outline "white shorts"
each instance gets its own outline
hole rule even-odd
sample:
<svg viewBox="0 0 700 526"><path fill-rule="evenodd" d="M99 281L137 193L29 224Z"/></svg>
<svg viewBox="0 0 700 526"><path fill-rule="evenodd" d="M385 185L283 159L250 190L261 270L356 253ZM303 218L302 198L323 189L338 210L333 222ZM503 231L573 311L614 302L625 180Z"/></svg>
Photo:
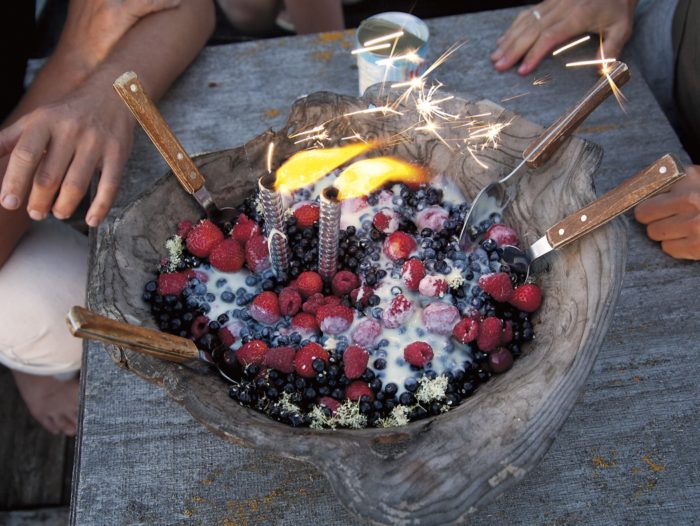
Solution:
<svg viewBox="0 0 700 526"><path fill-rule="evenodd" d="M82 351L82 340L71 335L66 327L65 316L72 305L84 305L87 277L88 239L66 224L50 218L32 225L0 270L0 362L9 368L30 374L67 376L80 370Z"/></svg>

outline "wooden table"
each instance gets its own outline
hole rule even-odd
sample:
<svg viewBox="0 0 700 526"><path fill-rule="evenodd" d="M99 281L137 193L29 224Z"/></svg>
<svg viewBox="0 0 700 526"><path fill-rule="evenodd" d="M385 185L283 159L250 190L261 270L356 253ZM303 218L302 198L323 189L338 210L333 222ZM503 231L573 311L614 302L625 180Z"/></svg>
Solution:
<svg viewBox="0 0 700 526"><path fill-rule="evenodd" d="M521 482L473 517L473 524L552 524L691 523L700 516L700 412L696 403L700 397L700 320L697 295L700 290L700 264L669 259L645 235L643 227L629 221L629 254L624 286L614 319L596 365L577 404L542 463ZM90 343L82 376L83 403L75 469L72 515L73 524L273 524L357 524L356 520L341 506L319 471L302 463L270 457L224 442L206 431L158 388L115 366L99 344ZM271 127L279 129L296 97L322 89L356 95L357 71L351 54L352 32L245 43L206 49L159 106L189 152L218 150L243 143ZM547 60L534 77L520 78L514 73L496 74L487 58L494 42L517 12L508 10L430 20L432 59L460 38L469 37L470 42L434 75L454 93L476 95L498 102L526 92L530 94L501 103L543 126L551 122L595 80L592 69L565 70L563 61L592 57L593 48L582 48L562 58ZM629 100L624 114L613 100L607 102L589 118L578 134L603 146L606 152L595 184L601 194L664 153L671 152L684 156L680 144L639 74L623 89ZM143 133L139 132L113 216L167 169ZM93 250L99 250L104 225L92 236ZM550 73L551 81L537 87L531 82ZM89 303L99 305L99 298L88 288ZM634 56L627 59L634 74Z"/></svg>

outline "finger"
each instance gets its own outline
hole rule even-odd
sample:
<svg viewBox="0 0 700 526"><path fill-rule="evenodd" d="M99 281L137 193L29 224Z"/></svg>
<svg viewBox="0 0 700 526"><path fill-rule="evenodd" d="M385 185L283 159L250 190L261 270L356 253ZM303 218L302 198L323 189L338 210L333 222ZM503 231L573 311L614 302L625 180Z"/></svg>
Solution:
<svg viewBox="0 0 700 526"><path fill-rule="evenodd" d="M541 61L547 55L559 45L568 40L571 36L566 30L567 28L565 23L557 23L541 32L534 44L528 50L518 70L518 74L526 75L534 71Z"/></svg>
<svg viewBox="0 0 700 526"><path fill-rule="evenodd" d="M635 218L640 223L647 224L673 216L677 214L690 214L697 211L696 207L685 196L673 191L669 191L654 196L641 203L636 207L634 212Z"/></svg>
<svg viewBox="0 0 700 526"><path fill-rule="evenodd" d="M24 199L33 179L34 173L43 156L50 138L50 129L46 126L38 126L25 128L12 152L2 183L2 189L0 193L0 203L5 209L12 210L19 208Z"/></svg>
<svg viewBox="0 0 700 526"><path fill-rule="evenodd" d="M513 40L515 36L521 32L524 25L526 16L531 16L527 10L525 11L521 11L511 25L497 40L497 48L491 55L491 60L495 62L501 58L503 54L503 48L508 47Z"/></svg>
<svg viewBox="0 0 700 526"><path fill-rule="evenodd" d="M76 429L76 424L66 415L60 414L56 416L56 423L58 427L60 432L68 436L74 436Z"/></svg>
<svg viewBox="0 0 700 526"><path fill-rule="evenodd" d="M39 422L46 430L55 435L60 432L60 427L56 421L51 415L46 415L48 416L43 417Z"/></svg>
<svg viewBox="0 0 700 526"><path fill-rule="evenodd" d="M52 213L59 219L65 219L71 216L88 190L90 183L95 171L99 157L98 148L86 143L84 147L77 151L74 158L62 183L59 194L52 208Z"/></svg>
<svg viewBox="0 0 700 526"><path fill-rule="evenodd" d="M125 160L124 156L116 152L105 158L96 193L92 203L86 215L86 223L91 227L97 227L107 214L117 196Z"/></svg>
<svg viewBox="0 0 700 526"><path fill-rule="evenodd" d="M539 37L541 29L538 21L532 17L532 20L526 20L508 40L499 48L502 53L499 59L495 62L494 67L499 71L504 71L516 64Z"/></svg>
<svg viewBox="0 0 700 526"><path fill-rule="evenodd" d="M1 131L0 132L0 157L3 157L11 153L15 147L23 129L25 119L20 119L10 126Z"/></svg>
<svg viewBox="0 0 700 526"><path fill-rule="evenodd" d="M676 215L654 222L647 225L647 234L650 239L657 241L680 239L690 236L693 232L693 225L698 222L695 215Z"/></svg>
<svg viewBox="0 0 700 526"><path fill-rule="evenodd" d="M603 35L602 50L599 49L598 54L599 59L604 58L615 58L619 57L625 44L630 36L629 26L625 23L618 23L611 26L609 29L605 30Z"/></svg>
<svg viewBox="0 0 700 526"><path fill-rule="evenodd" d="M55 142L51 142L48 152L40 164L37 170L32 187L27 208L30 217L35 220L40 220L45 218L50 210L52 204L73 156L73 148L64 148Z"/></svg>
<svg viewBox="0 0 700 526"><path fill-rule="evenodd" d="M179 6L182 0L127 0L125 4L126 9L135 16L140 17L159 11L173 8Z"/></svg>
<svg viewBox="0 0 700 526"><path fill-rule="evenodd" d="M687 238L683 239L664 241L661 243L661 247L664 252L673 257L679 259L700 260L700 238L692 239Z"/></svg>

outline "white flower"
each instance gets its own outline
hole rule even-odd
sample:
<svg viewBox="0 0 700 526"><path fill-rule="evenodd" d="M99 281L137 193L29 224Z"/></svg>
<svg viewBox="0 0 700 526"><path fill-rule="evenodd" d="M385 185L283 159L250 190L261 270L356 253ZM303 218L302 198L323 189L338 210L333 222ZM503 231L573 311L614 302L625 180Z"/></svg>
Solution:
<svg viewBox="0 0 700 526"><path fill-rule="evenodd" d="M427 403L432 401L446 398L446 389L448 386L448 377L441 375L433 379L423 376L418 380L419 386L416 392L416 399L420 402Z"/></svg>
<svg viewBox="0 0 700 526"><path fill-rule="evenodd" d="M176 269L181 260L182 253L184 249L184 244L182 238L178 235L176 235L166 241L165 246L168 252L168 259L169 263L168 270L172 272Z"/></svg>

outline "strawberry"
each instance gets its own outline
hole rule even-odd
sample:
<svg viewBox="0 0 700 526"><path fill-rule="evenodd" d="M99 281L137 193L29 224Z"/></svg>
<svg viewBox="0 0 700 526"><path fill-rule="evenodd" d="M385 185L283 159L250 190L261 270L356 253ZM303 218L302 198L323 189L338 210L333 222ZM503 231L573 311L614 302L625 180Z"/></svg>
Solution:
<svg viewBox="0 0 700 526"><path fill-rule="evenodd" d="M193 223L188 220L183 220L177 223L177 235L183 239L187 239L186 238L193 227Z"/></svg>
<svg viewBox="0 0 700 526"><path fill-rule="evenodd" d="M186 246L189 252L196 256L201 258L208 257L214 247L220 243L224 238L223 232L213 223L209 219L204 219L192 228L188 234L186 240Z"/></svg>
<svg viewBox="0 0 700 526"><path fill-rule="evenodd" d="M453 328L460 319L460 314L458 309L451 304L440 301L436 301L425 307L422 313L422 320L427 330L432 333L447 335L451 334Z"/></svg>
<svg viewBox="0 0 700 526"><path fill-rule="evenodd" d="M493 239L498 247L509 245L517 246L519 242L518 234L511 228L502 224L493 224L487 231L484 238L487 239Z"/></svg>
<svg viewBox="0 0 700 526"><path fill-rule="evenodd" d="M253 364L258 365L262 365L266 353L268 349L267 344L261 340L251 340L240 347L236 353L236 359L244 366Z"/></svg>
<svg viewBox="0 0 700 526"><path fill-rule="evenodd" d="M426 342L418 341L407 345L404 349L404 359L410 364L416 367L421 368L431 361L434 355L432 347Z"/></svg>
<svg viewBox="0 0 700 526"><path fill-rule="evenodd" d="M332 290L334 295L338 296L342 296L349 293L360 285L360 281L356 274L350 271L344 270L336 273L332 280Z"/></svg>
<svg viewBox="0 0 700 526"><path fill-rule="evenodd" d="M318 335L320 331L314 314L312 314L305 312L299 312L292 318L291 325L291 329L299 333L303 336Z"/></svg>
<svg viewBox="0 0 700 526"><path fill-rule="evenodd" d="M311 271L305 271L298 276L293 286L300 292L301 296L305 299L317 293L321 293L323 290L323 281L321 277L317 272Z"/></svg>
<svg viewBox="0 0 700 526"><path fill-rule="evenodd" d="M519 286L514 290L513 294L509 300L509 303L518 309L525 312L534 312L540 307L542 299L541 290L535 283L526 283Z"/></svg>
<svg viewBox="0 0 700 526"><path fill-rule="evenodd" d="M379 211L373 217L372 223L377 230L386 234L390 234L399 229L399 215L394 210L386 208Z"/></svg>
<svg viewBox="0 0 700 526"><path fill-rule="evenodd" d="M200 315L194 319L191 325L190 331L193 336L197 339L204 335L204 334L208 333L209 329L208 325L210 320L204 315Z"/></svg>
<svg viewBox="0 0 700 526"><path fill-rule="evenodd" d="M356 401L360 400L364 396L368 396L370 401L374 401L374 395L367 383L357 380L347 386L346 391L345 389L346 398L352 401Z"/></svg>
<svg viewBox="0 0 700 526"><path fill-rule="evenodd" d="M328 364L329 360L329 356L327 351L317 343L309 343L297 351L294 360L294 366L297 374L305 378L312 378L316 375L316 371L313 368L313 363L314 359L321 359Z"/></svg>
<svg viewBox="0 0 700 526"><path fill-rule="evenodd" d="M503 326L502 320L496 317L491 316L484 319L481 322L477 339L477 345L480 350L487 353L493 351L501 342Z"/></svg>
<svg viewBox="0 0 700 526"><path fill-rule="evenodd" d="M324 406L330 410L331 414L335 414L336 410L341 406L340 402L335 399L328 396L325 396L318 399L318 406Z"/></svg>
<svg viewBox="0 0 700 526"><path fill-rule="evenodd" d="M269 348L264 356L263 365L265 366L287 374L294 372L294 361L296 353L292 347L283 347Z"/></svg>
<svg viewBox="0 0 700 526"><path fill-rule="evenodd" d="M421 211L416 215L415 222L419 230L425 228L429 228L435 232L441 231L449 217L449 212L440 206L434 205L426 208Z"/></svg>
<svg viewBox="0 0 700 526"><path fill-rule="evenodd" d="M355 345L349 345L344 352L342 357L345 375L350 379L355 379L360 378L366 369L369 359L369 352L362 347Z"/></svg>
<svg viewBox="0 0 700 526"><path fill-rule="evenodd" d="M254 273L261 273L265 270L270 267L269 252L266 238L262 235L255 235L248 240L245 245L246 263L249 269Z"/></svg>
<svg viewBox="0 0 700 526"><path fill-rule="evenodd" d="M240 214L235 225L233 226L230 236L242 245L245 245L247 241L253 237L261 234L261 230L258 224L254 221L250 219L244 214Z"/></svg>
<svg viewBox="0 0 700 526"><path fill-rule="evenodd" d="M241 269L245 261L245 255L243 250L239 243L233 239L225 239L212 249L209 258L211 265L218 270L225 272L234 272Z"/></svg>
<svg viewBox="0 0 700 526"><path fill-rule="evenodd" d="M349 328L353 320L353 310L349 307L341 305L324 305L318 309L316 316L316 320L322 332L333 335L340 334Z"/></svg>
<svg viewBox="0 0 700 526"><path fill-rule="evenodd" d="M369 298L373 293L374 291L370 286L363 286L353 289L350 293L350 298L353 304L358 307L365 307L368 303Z"/></svg>
<svg viewBox="0 0 700 526"><path fill-rule="evenodd" d="M280 313L284 316L293 316L301 309L302 301L301 296L298 291L290 287L284 287L279 294L279 305Z"/></svg>
<svg viewBox="0 0 700 526"><path fill-rule="evenodd" d="M503 347L499 347L498 349L490 353L488 357L489 369L495 373L501 373L505 372L511 368L513 363L513 357L510 351Z"/></svg>
<svg viewBox="0 0 700 526"><path fill-rule="evenodd" d="M498 272L482 275L479 279L479 285L482 290L493 298L496 302L504 302L509 300L513 294L513 289L511 280L509 274L504 272Z"/></svg>
<svg viewBox="0 0 700 526"><path fill-rule="evenodd" d="M302 311L315 315L318 311L319 308L325 305L338 305L341 303L341 299L335 296L324 296L320 293L316 293L307 299L302 305Z"/></svg>
<svg viewBox="0 0 700 526"><path fill-rule="evenodd" d="M227 347L231 347L236 340L236 338L228 327L223 327L218 330L218 333L217 333L222 344Z"/></svg>
<svg viewBox="0 0 700 526"><path fill-rule="evenodd" d="M281 317L279 304L277 295L271 291L264 291L254 298L249 310L251 317L261 323L269 325L273 324L280 320Z"/></svg>
<svg viewBox="0 0 700 526"><path fill-rule="evenodd" d="M293 207L293 216L296 218L298 227L303 228L311 227L314 223L318 221L320 216L320 207L318 203L306 201L299 203Z"/></svg>
<svg viewBox="0 0 700 526"><path fill-rule="evenodd" d="M157 293L164 296L167 295L178 295L188 286L188 278L185 273L175 272L170 273L166 273L158 275L157 286Z"/></svg>
<svg viewBox="0 0 700 526"><path fill-rule="evenodd" d="M467 317L457 323L452 330L452 334L455 339L463 344L467 344L477 339L479 333L480 323L478 319Z"/></svg>
<svg viewBox="0 0 700 526"><path fill-rule="evenodd" d="M437 276L429 275L420 280L418 288L420 294L429 297L442 297L449 290L449 286L446 280Z"/></svg>
<svg viewBox="0 0 700 526"><path fill-rule="evenodd" d="M388 308L383 311L382 316L383 325L388 328L397 328L412 316L414 309L413 303L403 295L399 294L393 298Z"/></svg>
<svg viewBox="0 0 700 526"><path fill-rule="evenodd" d="M385 240L383 245L384 253L393 261L408 258L412 252L416 250L417 247L416 242L413 237L406 233L401 231L396 231L388 236Z"/></svg>
<svg viewBox="0 0 700 526"><path fill-rule="evenodd" d="M377 339L381 334L382 330L381 326L377 321L370 319L365 319L357 324L352 333L352 341L357 344L363 346L368 347L372 346Z"/></svg>
<svg viewBox="0 0 700 526"><path fill-rule="evenodd" d="M417 291L419 288L419 284L426 274L423 262L417 258L410 258L403 264L401 272L402 278L407 288L412 291Z"/></svg>

